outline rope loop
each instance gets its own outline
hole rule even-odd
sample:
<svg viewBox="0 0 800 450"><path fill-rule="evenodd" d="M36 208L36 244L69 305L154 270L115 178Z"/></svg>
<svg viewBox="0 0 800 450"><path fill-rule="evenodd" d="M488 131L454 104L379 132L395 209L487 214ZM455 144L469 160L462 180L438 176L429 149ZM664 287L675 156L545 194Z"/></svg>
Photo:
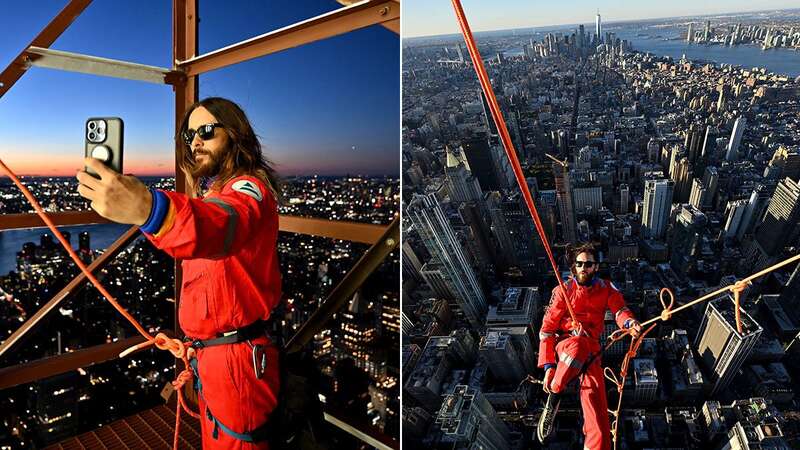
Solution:
<svg viewBox="0 0 800 450"><path fill-rule="evenodd" d="M171 338L163 333L159 333L152 339L156 347L161 350L168 350L178 359L183 359L186 354L186 345L179 339Z"/></svg>
<svg viewBox="0 0 800 450"><path fill-rule="evenodd" d="M660 315L661 320L666 322L670 319L672 314L672 310L674 306L674 295L671 289L665 287L660 290L659 295L659 299L663 309ZM665 294L669 295L669 303L665 302Z"/></svg>
<svg viewBox="0 0 800 450"><path fill-rule="evenodd" d="M622 386L621 388L620 382L619 382L615 372L609 367L604 367L603 373L605 378L607 379L616 385L619 392L620 391L621 393Z"/></svg>

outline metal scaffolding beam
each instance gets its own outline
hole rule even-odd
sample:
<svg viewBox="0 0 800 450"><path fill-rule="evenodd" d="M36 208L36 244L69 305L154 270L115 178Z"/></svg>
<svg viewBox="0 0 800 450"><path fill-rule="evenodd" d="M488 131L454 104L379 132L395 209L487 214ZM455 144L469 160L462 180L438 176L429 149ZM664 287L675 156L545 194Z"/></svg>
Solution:
<svg viewBox="0 0 800 450"><path fill-rule="evenodd" d="M91 2L91 0L71 0L59 13L33 40L12 62L0 75L0 98L16 83L27 70L26 61L26 50L32 46L44 48L48 48L85 9Z"/></svg>
<svg viewBox="0 0 800 450"><path fill-rule="evenodd" d="M94 211L68 211L62 212L47 214L56 226L78 225L112 223L98 214ZM6 214L0 215L0 231L6 230L32 228L45 226L41 218L35 213L24 213L22 214Z"/></svg>
<svg viewBox="0 0 800 450"><path fill-rule="evenodd" d="M32 66L102 76L161 84L172 84L184 77L183 73L164 68L75 53L49 49L35 46L31 46L26 50L24 59L26 68Z"/></svg>
<svg viewBox="0 0 800 450"><path fill-rule="evenodd" d="M0 390L43 379L95 364L118 358L119 354L124 350L145 341L144 337L138 335L112 343L103 344L25 363L0 369ZM166 335L174 336L173 332L162 330Z"/></svg>
<svg viewBox="0 0 800 450"><path fill-rule="evenodd" d="M326 299L288 342L286 346L286 353L292 353L298 351L314 337L327 323L332 317L351 297L367 278L371 274L379 267L387 256L398 246L400 238L399 221L399 215L392 222L378 241L372 245L332 291Z"/></svg>
<svg viewBox="0 0 800 450"><path fill-rule="evenodd" d="M331 220L287 215L279 215L279 231L316 236L370 244L376 242L385 230L386 226L359 222ZM92 211L71 212L71 211L48 214L56 226L96 224L114 223ZM39 216L33 212L23 214L0 215L0 231L4 230L32 228L45 226Z"/></svg>
<svg viewBox="0 0 800 450"><path fill-rule="evenodd" d="M245 61L342 34L373 25L386 23L399 20L400 14L399 4L392 0L365 0L315 17L220 49L206 54L184 60L179 60L178 67L186 71L187 76L197 75Z"/></svg>

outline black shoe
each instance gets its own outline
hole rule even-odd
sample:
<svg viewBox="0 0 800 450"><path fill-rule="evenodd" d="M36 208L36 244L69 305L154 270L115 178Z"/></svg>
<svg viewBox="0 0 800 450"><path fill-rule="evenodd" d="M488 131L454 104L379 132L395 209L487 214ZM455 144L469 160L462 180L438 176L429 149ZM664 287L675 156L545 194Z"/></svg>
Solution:
<svg viewBox="0 0 800 450"><path fill-rule="evenodd" d="M557 394L549 394L538 423L537 432L537 437L540 443L544 444L546 439L550 436L554 428L554 423L556 415L559 409L560 401L560 396Z"/></svg>

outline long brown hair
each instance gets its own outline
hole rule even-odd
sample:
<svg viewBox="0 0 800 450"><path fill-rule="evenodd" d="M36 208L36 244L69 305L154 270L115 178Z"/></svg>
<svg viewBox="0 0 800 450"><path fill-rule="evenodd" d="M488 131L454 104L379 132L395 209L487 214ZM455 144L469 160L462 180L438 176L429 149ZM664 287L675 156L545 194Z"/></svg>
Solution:
<svg viewBox="0 0 800 450"><path fill-rule="evenodd" d="M265 183L279 203L281 198L280 180L275 171L271 162L263 155L261 145L245 113L239 105L227 99L219 97L209 97L195 103L187 110L175 139L183 145L183 154L179 164L195 194L200 194L200 180L195 179L191 174L196 165L190 146L185 144L182 138L182 134L188 127L189 116L197 108L202 106L212 114L221 125L228 138L228 143L220 156L218 175L210 187L211 190L221 190L225 183L232 178L243 175L249 175L257 177Z"/></svg>

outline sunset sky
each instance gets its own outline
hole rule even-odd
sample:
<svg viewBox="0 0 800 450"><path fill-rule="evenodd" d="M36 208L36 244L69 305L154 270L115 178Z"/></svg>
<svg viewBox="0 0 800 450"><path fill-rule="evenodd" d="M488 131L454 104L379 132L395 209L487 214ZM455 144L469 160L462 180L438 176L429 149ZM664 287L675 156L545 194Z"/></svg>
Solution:
<svg viewBox="0 0 800 450"><path fill-rule="evenodd" d="M262 140L267 156L274 161L281 175L333 174L399 174L399 36L379 26L372 27L200 75L200 97L224 96L242 105ZM174 173L173 92L169 86L36 68L30 69L0 101L0 157L20 175L73 175L82 164L84 120L93 116L118 116L126 122L124 172L142 175ZM167 68L171 66L171 1L124 1L94 1L51 48ZM342 7L334 0L253 2L240 0L222 2L200 1L200 54ZM4 69L67 2L9 2L0 16L0 70Z"/></svg>

